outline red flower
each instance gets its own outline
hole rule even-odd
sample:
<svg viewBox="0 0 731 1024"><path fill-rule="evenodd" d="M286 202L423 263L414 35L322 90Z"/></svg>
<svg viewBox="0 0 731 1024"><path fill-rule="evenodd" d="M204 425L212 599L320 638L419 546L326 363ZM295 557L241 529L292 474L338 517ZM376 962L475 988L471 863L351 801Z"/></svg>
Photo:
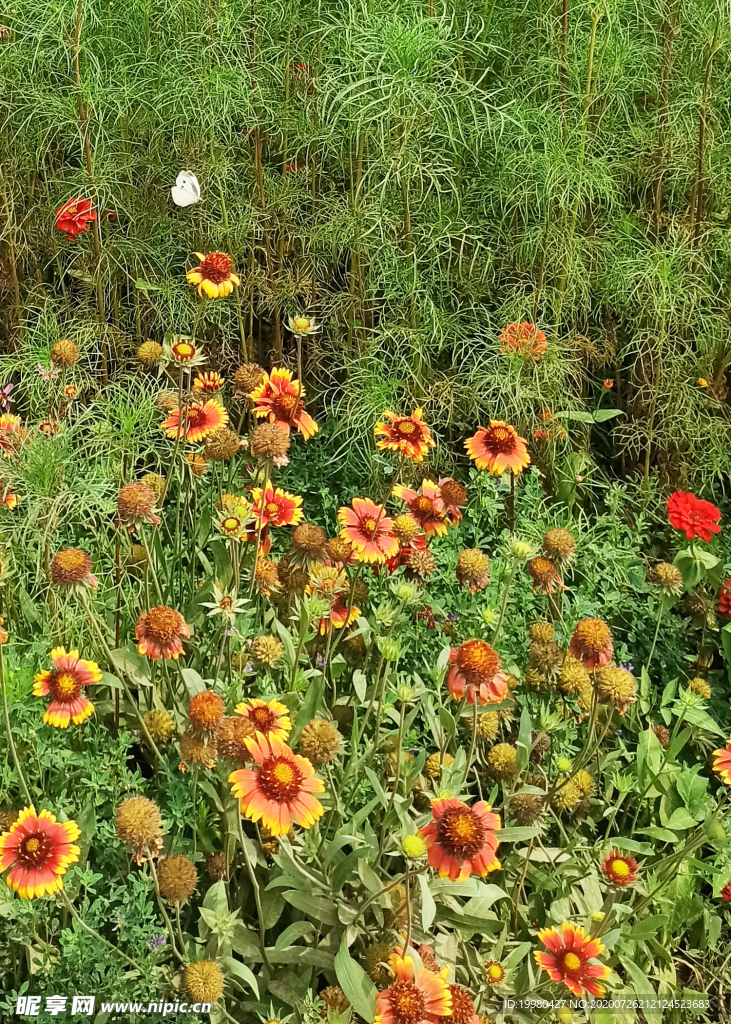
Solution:
<svg viewBox="0 0 731 1024"><path fill-rule="evenodd" d="M606 949L599 939L587 936L583 928L565 923L559 927L547 928L539 931L538 938L545 945L548 952L534 951L534 957L538 965L549 974L552 981L561 982L577 996L581 997L585 992L601 998L606 990L593 979L603 979L612 973L610 967L599 964L592 964L588 961L599 956Z"/></svg>
<svg viewBox="0 0 731 1024"><path fill-rule="evenodd" d="M73 239L79 234L89 229L89 223L97 220L97 212L91 209L92 205L91 201L82 197L77 197L69 200L61 207L55 211L56 216L55 227L65 233L69 239Z"/></svg>
<svg viewBox="0 0 731 1024"><path fill-rule="evenodd" d="M499 842L495 834L501 827L500 817L492 812L490 804L478 800L471 808L457 798L433 800L432 805L433 820L419 830L419 834L424 838L427 846L429 864L438 870L440 877L448 877L453 881L465 881L473 872L483 877L492 871L501 869L501 865L496 855Z"/></svg>
<svg viewBox="0 0 731 1024"><path fill-rule="evenodd" d="M731 576L719 586L718 601L717 607L719 615L726 617L731 617Z"/></svg>
<svg viewBox="0 0 731 1024"><path fill-rule="evenodd" d="M6 884L17 892L21 898L29 899L53 894L63 888L62 877L70 866L78 861L81 849L74 843L81 833L75 821L70 820L60 824L47 809L37 814L33 806L23 809L16 820L0 838L0 872L10 869L6 878Z"/></svg>
<svg viewBox="0 0 731 1024"><path fill-rule="evenodd" d="M340 536L351 543L355 549L358 560L364 562L384 562L398 551L399 542L393 532L393 522L384 515L383 506L378 506L370 499L354 498L350 507L341 507L338 512L338 519L341 526Z"/></svg>
<svg viewBox="0 0 731 1024"><path fill-rule="evenodd" d="M602 862L601 868L608 880L619 886L627 886L636 880L638 864L634 858L613 849Z"/></svg>
<svg viewBox="0 0 731 1024"><path fill-rule="evenodd" d="M406 565L410 554L418 550L423 551L428 549L428 543L427 539L423 534L419 534L409 543L403 545L394 556L386 560L385 564L389 574L394 573L401 565ZM376 566L374 570L378 575L378 567Z"/></svg>
<svg viewBox="0 0 731 1024"><path fill-rule="evenodd" d="M185 430L185 440L189 443L195 443L225 426L228 422L228 414L218 399L210 399L204 402L194 401L187 407L175 409L161 425L167 436L172 439L181 438Z"/></svg>
<svg viewBox="0 0 731 1024"><path fill-rule="evenodd" d="M681 491L676 491L667 498L667 506L670 523L675 529L684 531L687 539L691 540L698 537L707 542L712 540L711 534L719 534L721 529L717 522L721 517L721 512L716 506L705 500L697 498L694 494Z"/></svg>
<svg viewBox="0 0 731 1024"><path fill-rule="evenodd" d="M721 890L719 894L723 901L727 902L731 902L731 881L729 881Z"/></svg>
<svg viewBox="0 0 731 1024"><path fill-rule="evenodd" d="M477 469L486 470L492 475L499 476L509 469L517 475L531 463L525 440L519 436L514 427L502 421L491 421L488 428L479 428L475 435L464 442L469 457L475 462Z"/></svg>
<svg viewBox="0 0 731 1024"><path fill-rule="evenodd" d="M477 695L482 706L488 703L501 703L507 692L507 680L503 671L500 657L491 645L481 639L471 639L462 644L459 648L451 650L449 660L451 667L447 680L448 688L453 699L461 700L467 690L467 704L474 706Z"/></svg>
<svg viewBox="0 0 731 1024"><path fill-rule="evenodd" d="M731 786L731 740L730 738L725 748L721 748L713 751L713 762L712 767L726 785Z"/></svg>
<svg viewBox="0 0 731 1024"><path fill-rule="evenodd" d="M33 695L38 697L49 696L53 697L43 716L44 722L58 728L67 728L70 722L81 725L94 711L94 705L81 692L83 687L101 682L101 671L95 662L80 659L78 650L67 651L62 646L51 650L50 657L55 668L34 675Z"/></svg>
<svg viewBox="0 0 731 1024"><path fill-rule="evenodd" d="M501 353L514 354L532 358L536 361L547 351L548 345L545 333L537 329L534 324L526 322L514 322L502 329L499 339Z"/></svg>
<svg viewBox="0 0 731 1024"><path fill-rule="evenodd" d="M291 494L280 488L275 489L271 481L267 481L265 488L254 488L252 492L253 502L252 513L257 524L270 525L276 527L299 524L303 517L302 498Z"/></svg>
<svg viewBox="0 0 731 1024"><path fill-rule="evenodd" d="M269 422L277 424L288 432L294 425L306 440L310 439L319 429L316 423L304 408L305 391L298 380L292 378L292 372L283 368L278 368L263 376L262 383L251 392L250 397L255 406L254 415L260 418L266 417Z"/></svg>
<svg viewBox="0 0 731 1024"><path fill-rule="evenodd" d="M398 484L393 487L392 493L406 503L410 513L428 536L446 535L448 531L447 522L445 521L446 509L438 484L431 480L424 479L419 492Z"/></svg>
<svg viewBox="0 0 731 1024"><path fill-rule="evenodd" d="M421 462L429 449L435 445L429 429L423 420L423 410L419 408L410 416L401 416L388 410L383 413L384 421L377 423L374 429L375 436L382 439L376 441L376 447L382 450L388 450L396 452L417 462Z"/></svg>
<svg viewBox="0 0 731 1024"><path fill-rule="evenodd" d="M389 960L389 966L395 976L395 982L387 989L376 994L376 1013L373 1024L438 1024L439 1017L452 1016L452 1000L450 990L441 974L435 974L423 967L415 970L414 962L411 956L401 956L394 954Z"/></svg>

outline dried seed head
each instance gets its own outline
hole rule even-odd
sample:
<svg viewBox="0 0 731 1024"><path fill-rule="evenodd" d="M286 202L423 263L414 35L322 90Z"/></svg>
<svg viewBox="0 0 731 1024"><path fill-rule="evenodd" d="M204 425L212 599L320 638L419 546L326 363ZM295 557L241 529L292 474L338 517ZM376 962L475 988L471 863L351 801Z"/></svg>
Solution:
<svg viewBox="0 0 731 1024"><path fill-rule="evenodd" d="M187 901L196 889L198 878L196 866L188 857L180 855L175 855L161 858L157 867L157 874L160 891L163 897L177 904Z"/></svg>
<svg viewBox="0 0 731 1024"><path fill-rule="evenodd" d="M322 528L315 524L304 522L295 527L292 536L292 549L312 557L324 558L327 537Z"/></svg>
<svg viewBox="0 0 731 1024"><path fill-rule="evenodd" d="M225 461L236 455L240 448L240 439L237 433L227 427L222 428L207 436L204 442L204 455L206 459L213 461Z"/></svg>
<svg viewBox="0 0 731 1024"><path fill-rule="evenodd" d="M154 490L148 484L141 482L134 482L124 485L120 490L117 497L117 510L120 517L123 521L134 520L148 517L153 513L157 500L157 496Z"/></svg>
<svg viewBox="0 0 731 1024"><path fill-rule="evenodd" d="M265 371L257 363L248 363L242 365L235 371L233 379L234 394L238 401L244 401L249 398L250 394L262 383Z"/></svg>
<svg viewBox="0 0 731 1024"><path fill-rule="evenodd" d="M175 729L174 720L167 710L159 709L154 709L145 713L143 717L143 721L152 739L156 745L161 745L169 741Z"/></svg>
<svg viewBox="0 0 731 1024"><path fill-rule="evenodd" d="M340 748L342 737L334 723L320 719L314 719L304 726L300 738L300 748L302 755L315 764L321 764L330 762L334 759Z"/></svg>
<svg viewBox="0 0 731 1024"><path fill-rule="evenodd" d="M433 554L428 550L414 549L408 555L406 559L406 565L413 573L422 578L426 578L434 572L436 568L436 560Z"/></svg>
<svg viewBox="0 0 731 1024"><path fill-rule="evenodd" d="M553 561L568 561L574 553L576 541L571 532L563 528L555 528L547 531L544 535L542 542L542 549L547 558Z"/></svg>
<svg viewBox="0 0 731 1024"><path fill-rule="evenodd" d="M254 638L251 642L251 652L254 658L260 662L273 668L281 658L283 654L284 648L283 643L273 636L269 635L264 635Z"/></svg>
<svg viewBox="0 0 731 1024"><path fill-rule="evenodd" d="M517 775L516 752L516 747L506 743L501 743L491 748L487 756L487 760L492 773L496 778L503 779L509 779L513 778Z"/></svg>
<svg viewBox="0 0 731 1024"><path fill-rule="evenodd" d="M142 343L138 348L136 354L137 359L144 367L149 368L157 364L161 358L163 350L161 345L154 341L149 340Z"/></svg>
<svg viewBox="0 0 731 1024"><path fill-rule="evenodd" d="M192 725L203 731L211 731L218 725L225 713L225 702L220 695L212 691L204 691L194 695L189 703L188 714Z"/></svg>
<svg viewBox="0 0 731 1024"><path fill-rule="evenodd" d="M152 851L156 846L162 831L162 821L160 809L152 800L139 796L126 799L119 807L116 816L116 831L119 839L126 843L138 852L146 848Z"/></svg>
<svg viewBox="0 0 731 1024"><path fill-rule="evenodd" d="M544 807L543 798L535 794L522 793L512 797L510 801L510 809L515 820L520 826L529 826L535 824L542 816L544 812Z"/></svg>
<svg viewBox="0 0 731 1024"><path fill-rule="evenodd" d="M473 594L486 588L490 581L490 563L488 557L478 549L465 549L459 554L456 569L456 576L460 586L465 587Z"/></svg>
<svg viewBox="0 0 731 1024"><path fill-rule="evenodd" d="M197 961L188 965L185 970L185 982L188 993L195 1001L211 1003L216 1002L223 994L223 976L219 967L212 961Z"/></svg>
<svg viewBox="0 0 731 1024"><path fill-rule="evenodd" d="M50 351L50 357L52 362L57 365L66 366L75 365L79 359L79 349L75 343L67 339L62 339L53 344Z"/></svg>
<svg viewBox="0 0 731 1024"><path fill-rule="evenodd" d="M287 464L287 457L291 441L290 434L275 423L265 422L257 426L253 432L250 447L251 456L261 459L271 458L276 466L282 466Z"/></svg>

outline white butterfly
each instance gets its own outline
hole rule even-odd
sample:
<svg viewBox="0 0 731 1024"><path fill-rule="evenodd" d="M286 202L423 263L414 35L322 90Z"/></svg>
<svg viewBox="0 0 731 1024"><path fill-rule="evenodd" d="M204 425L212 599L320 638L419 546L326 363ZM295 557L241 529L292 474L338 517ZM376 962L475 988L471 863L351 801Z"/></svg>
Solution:
<svg viewBox="0 0 731 1024"><path fill-rule="evenodd" d="M176 184L171 189L172 198L175 204L180 207L186 207L194 204L200 201L201 196L199 183L195 174L186 170L180 172L176 180Z"/></svg>

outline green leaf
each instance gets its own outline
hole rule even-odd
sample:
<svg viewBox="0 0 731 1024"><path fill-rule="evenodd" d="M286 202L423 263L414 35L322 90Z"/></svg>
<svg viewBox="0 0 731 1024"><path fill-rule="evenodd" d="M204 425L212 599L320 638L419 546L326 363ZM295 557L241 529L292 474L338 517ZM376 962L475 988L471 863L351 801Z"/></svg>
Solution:
<svg viewBox="0 0 731 1024"><path fill-rule="evenodd" d="M334 926L339 923L337 912L334 904L331 898L315 896L310 893L297 890L287 890L281 894L286 901L310 917L327 925Z"/></svg>
<svg viewBox="0 0 731 1024"><path fill-rule="evenodd" d="M158 292L162 290L161 286L154 285L147 282L140 278L135 281L134 287L139 291L146 292Z"/></svg>
<svg viewBox="0 0 731 1024"><path fill-rule="evenodd" d="M532 725L530 713L525 706L521 713L518 737L516 747L516 764L519 772L521 771L528 765L531 745L532 733Z"/></svg>
<svg viewBox="0 0 731 1024"><path fill-rule="evenodd" d="M436 916L436 904L429 888L428 878L423 874L418 875L421 892L421 911L422 927L424 931L429 931L433 923Z"/></svg>
<svg viewBox="0 0 731 1024"><path fill-rule="evenodd" d="M623 410L619 409L597 409L593 415L594 421L598 423L604 422L610 419L624 414Z"/></svg>
<svg viewBox="0 0 731 1024"><path fill-rule="evenodd" d="M652 936L664 926L669 919L669 915L658 914L656 915L651 915L635 924L629 934L629 938L636 941L642 941Z"/></svg>
<svg viewBox="0 0 731 1024"><path fill-rule="evenodd" d="M675 844L679 844L679 837L674 833L667 829L653 825L641 829L637 829L638 833L647 835L663 842Z"/></svg>
<svg viewBox="0 0 731 1024"><path fill-rule="evenodd" d="M241 962L230 956L224 956L221 961L227 970L227 973L244 982L246 986L252 989L258 1000L260 994L257 980L251 969Z"/></svg>
<svg viewBox="0 0 731 1024"><path fill-rule="evenodd" d="M376 1014L375 998L376 988L362 967L351 958L348 951L347 937L344 933L334 963L336 976L339 984L355 1011L366 1021L371 1022Z"/></svg>
<svg viewBox="0 0 731 1024"><path fill-rule="evenodd" d="M324 690L324 677L320 676L311 681L295 721L288 743L294 746L304 725L308 722L317 717L317 713Z"/></svg>
<svg viewBox="0 0 731 1024"><path fill-rule="evenodd" d="M496 835L501 842L516 842L527 841L540 834L542 828L534 826L518 826L514 827L502 829Z"/></svg>
<svg viewBox="0 0 731 1024"><path fill-rule="evenodd" d="M315 927L310 921L295 921L281 932L277 938L274 949L279 950L285 949L294 944L297 939L305 936L309 936L315 934Z"/></svg>

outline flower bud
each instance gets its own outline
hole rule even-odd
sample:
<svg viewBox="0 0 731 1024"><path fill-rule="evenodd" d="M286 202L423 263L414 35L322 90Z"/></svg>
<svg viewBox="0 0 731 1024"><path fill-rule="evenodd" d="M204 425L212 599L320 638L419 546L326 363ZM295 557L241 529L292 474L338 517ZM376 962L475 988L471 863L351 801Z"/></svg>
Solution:
<svg viewBox="0 0 731 1024"><path fill-rule="evenodd" d="M376 642L379 651L385 660L391 662L397 662L401 654L401 647L397 640L387 637L377 637Z"/></svg>
<svg viewBox="0 0 731 1024"><path fill-rule="evenodd" d="M571 762L568 758L562 757L557 760L557 768L560 773L565 774L571 771L572 767Z"/></svg>
<svg viewBox="0 0 731 1024"><path fill-rule="evenodd" d="M529 542L517 539L511 541L509 548L509 553L516 559L520 559L527 560L531 555L533 550L532 546Z"/></svg>
<svg viewBox="0 0 731 1024"><path fill-rule="evenodd" d="M406 835L402 841L402 847L406 856L413 859L423 856L426 850L426 845L424 839L419 835Z"/></svg>

